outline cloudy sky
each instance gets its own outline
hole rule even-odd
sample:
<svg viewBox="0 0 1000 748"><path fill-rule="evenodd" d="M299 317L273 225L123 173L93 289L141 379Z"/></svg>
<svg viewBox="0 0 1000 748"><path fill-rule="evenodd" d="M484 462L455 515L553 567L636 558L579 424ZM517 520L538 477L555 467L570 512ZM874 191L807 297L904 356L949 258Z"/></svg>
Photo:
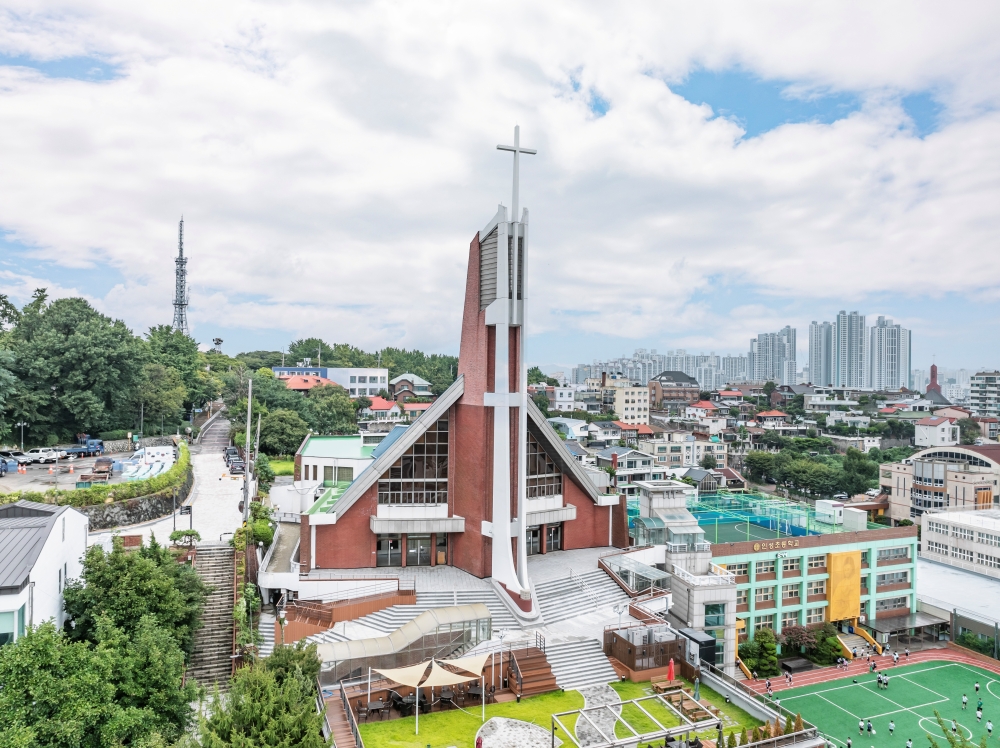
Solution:
<svg viewBox="0 0 1000 748"><path fill-rule="evenodd" d="M185 215L193 333L202 342L222 336L226 352L283 346L291 338L314 335L371 349L388 344L456 354L469 240L510 195L510 156L494 150L520 123L523 144L539 149L522 169L522 200L532 213L530 359L559 366L648 348L745 353L750 336L791 324L798 327L802 362L808 321L830 319L840 308L891 317L914 329L914 366L1000 366L1000 5L992 2L674 3L151 2L3 0L0 4L0 291L22 304L39 285L56 295L81 295L138 330L171 320L177 220Z"/></svg>

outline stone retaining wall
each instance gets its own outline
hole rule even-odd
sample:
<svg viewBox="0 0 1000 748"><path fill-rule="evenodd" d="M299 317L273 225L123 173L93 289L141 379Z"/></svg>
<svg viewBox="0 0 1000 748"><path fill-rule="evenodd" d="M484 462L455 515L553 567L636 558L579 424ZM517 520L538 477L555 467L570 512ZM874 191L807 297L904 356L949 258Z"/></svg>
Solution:
<svg viewBox="0 0 1000 748"><path fill-rule="evenodd" d="M133 452L133 442L127 439L119 439L121 440L104 441L104 454L128 452ZM172 445L175 436L166 436L146 437L139 440L138 447L164 446Z"/></svg>
<svg viewBox="0 0 1000 748"><path fill-rule="evenodd" d="M76 508L90 519L90 530L103 530L143 523L171 515L174 506L173 488L157 493L117 502ZM185 481L178 488L176 504L178 508L188 497L194 482L193 471L189 468Z"/></svg>

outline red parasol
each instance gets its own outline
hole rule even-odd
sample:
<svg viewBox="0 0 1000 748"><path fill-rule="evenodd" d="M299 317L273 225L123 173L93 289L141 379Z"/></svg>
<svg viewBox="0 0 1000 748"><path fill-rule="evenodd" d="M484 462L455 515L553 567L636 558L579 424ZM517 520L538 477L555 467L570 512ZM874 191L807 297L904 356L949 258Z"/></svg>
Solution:
<svg viewBox="0 0 1000 748"><path fill-rule="evenodd" d="M674 660L671 658L668 665L668 672L667 676L669 681L673 681L675 678Z"/></svg>

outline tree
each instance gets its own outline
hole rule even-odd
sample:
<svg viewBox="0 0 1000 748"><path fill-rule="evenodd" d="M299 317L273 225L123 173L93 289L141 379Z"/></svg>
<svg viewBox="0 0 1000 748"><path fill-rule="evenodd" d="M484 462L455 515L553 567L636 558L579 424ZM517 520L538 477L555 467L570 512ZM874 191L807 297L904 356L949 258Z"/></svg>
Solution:
<svg viewBox="0 0 1000 748"><path fill-rule="evenodd" d="M203 748L249 748L253 746L295 746L299 748L318 748L331 745L331 741L323 738L321 731L323 715L315 709L315 689L312 683L295 675L287 676L280 684L276 673L265 666L252 665L238 670L230 682L230 690L224 699L216 692L211 704L208 718L203 720L199 728L199 741Z"/></svg>
<svg viewBox="0 0 1000 748"><path fill-rule="evenodd" d="M532 400L541 411L546 418L551 417L548 410L549 404L549 399L545 392L538 392L532 396Z"/></svg>
<svg viewBox="0 0 1000 748"><path fill-rule="evenodd" d="M777 644L775 635L772 629L766 627L758 629L754 632L754 639L759 648L756 672L763 677L770 677L779 674L777 655Z"/></svg>
<svg viewBox="0 0 1000 748"><path fill-rule="evenodd" d="M982 435L978 424L970 418L965 418L957 421L960 432L960 440L962 444L970 445L975 443L976 439Z"/></svg>
<svg viewBox="0 0 1000 748"><path fill-rule="evenodd" d="M727 738L726 744L726 748L737 748L737 735L736 731L731 731Z"/></svg>
<svg viewBox="0 0 1000 748"><path fill-rule="evenodd" d="M978 745L967 737L961 729L957 733L953 732L937 710L934 710L934 716L941 732L944 736L950 748L987 748L988 742L988 736L983 735ZM931 748L941 748L939 741L928 732L927 737L930 744Z"/></svg>
<svg viewBox="0 0 1000 748"><path fill-rule="evenodd" d="M234 358L245 363L248 368L255 370L262 368L270 368L282 365L283 357L281 351L269 351L260 350L248 352L240 353Z"/></svg>
<svg viewBox="0 0 1000 748"><path fill-rule="evenodd" d="M744 746L748 741L748 736L747 731L745 725L741 731L739 739L739 745Z"/></svg>
<svg viewBox="0 0 1000 748"><path fill-rule="evenodd" d="M172 421L180 415L187 395L187 391L177 370L158 363L150 363L143 366L143 376L137 389L137 400L141 404L144 418L153 419L163 418Z"/></svg>
<svg viewBox="0 0 1000 748"><path fill-rule="evenodd" d="M262 419L260 443L262 451L272 455L287 455L295 453L309 431L308 425L295 411L286 409L278 409L269 413Z"/></svg>
<svg viewBox="0 0 1000 748"><path fill-rule="evenodd" d="M527 372L527 381L528 385L543 383L550 386L559 386L559 381L544 374L536 365L535 367L530 367Z"/></svg>
<svg viewBox="0 0 1000 748"><path fill-rule="evenodd" d="M745 456L744 463L749 476L753 480L761 482L765 481L773 474L775 462L774 455L768 452L762 451L751 451Z"/></svg>
<svg viewBox="0 0 1000 748"><path fill-rule="evenodd" d="M828 622L815 634L816 640L816 646L806 653L807 657L818 664L823 665L833 664L841 654L840 641L837 636L837 632L832 623Z"/></svg>
<svg viewBox="0 0 1000 748"><path fill-rule="evenodd" d="M262 452L256 456L254 464L254 472L257 478L258 484L258 491L264 494L268 494L271 486L275 478L275 474L270 464L270 460L267 455Z"/></svg>
<svg viewBox="0 0 1000 748"><path fill-rule="evenodd" d="M136 392L148 354L145 345L119 320L113 320L97 312L83 298L63 298L48 304L44 289L40 289L31 303L26 306L18 326L12 331L11 338L16 358L13 372L19 379L24 390L31 391L36 418L31 424L31 433L36 441L47 441L48 436L69 440L74 434L85 431L94 433L115 425L131 423Z"/></svg>
<svg viewBox="0 0 1000 748"><path fill-rule="evenodd" d="M769 402L772 394L777 388L776 384L772 381L767 381L763 386L762 391L765 398Z"/></svg>
<svg viewBox="0 0 1000 748"><path fill-rule="evenodd" d="M796 652L800 652L814 648L816 643L815 637L812 632L803 626L797 625L783 626L781 637L782 646Z"/></svg>
<svg viewBox="0 0 1000 748"><path fill-rule="evenodd" d="M354 403L342 387L331 385L321 385L310 391L309 396L314 417L314 423L317 433L324 434L350 434L357 433L357 416Z"/></svg>
<svg viewBox="0 0 1000 748"><path fill-rule="evenodd" d="M802 718L800 713L797 713L795 717L794 726L794 732L800 732L804 730L804 726Z"/></svg>
<svg viewBox="0 0 1000 748"><path fill-rule="evenodd" d="M190 566L176 563L168 550L158 545L153 537L150 544L132 552L125 552L121 539L115 537L111 553L106 553L101 546L91 546L84 557L82 577L65 584L64 607L72 622L67 622L67 632L72 640L96 642L98 618L103 616L127 634L133 633L144 616L151 616L158 625L169 631L183 651L190 653L195 629L199 627L207 589L197 573Z"/></svg>
<svg viewBox="0 0 1000 748"><path fill-rule="evenodd" d="M702 458L699 463L700 467L706 470L714 470L717 466L717 462L715 456L711 454L705 454Z"/></svg>
<svg viewBox="0 0 1000 748"><path fill-rule="evenodd" d="M171 532L169 538L173 543L187 547L193 547L201 538L200 534L197 530L189 529L177 530Z"/></svg>
<svg viewBox="0 0 1000 748"><path fill-rule="evenodd" d="M317 653L317 647L315 643L307 644L305 640L301 640L292 645L279 645L274 648L270 656L263 660L263 666L274 673L278 685L282 685L288 677L303 677L307 683L313 683L319 675L320 667L320 660Z"/></svg>
<svg viewBox="0 0 1000 748"><path fill-rule="evenodd" d="M850 496L863 493L873 485L878 475L878 465L870 460L859 450L849 447L843 462L843 490Z"/></svg>

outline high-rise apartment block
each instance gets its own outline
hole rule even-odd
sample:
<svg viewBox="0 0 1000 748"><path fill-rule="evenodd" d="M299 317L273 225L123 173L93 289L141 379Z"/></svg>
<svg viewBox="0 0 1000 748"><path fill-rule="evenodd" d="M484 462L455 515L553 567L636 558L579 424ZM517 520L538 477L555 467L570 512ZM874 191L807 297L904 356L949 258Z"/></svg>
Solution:
<svg viewBox="0 0 1000 748"><path fill-rule="evenodd" d="M1000 417L1000 371L987 371L978 373L971 377L970 386L970 404L973 411L977 416L985 416Z"/></svg>
<svg viewBox="0 0 1000 748"><path fill-rule="evenodd" d="M823 386L833 385L833 325L828 322L817 323L812 321L809 328L809 378L812 384Z"/></svg>
<svg viewBox="0 0 1000 748"><path fill-rule="evenodd" d="M749 378L753 381L772 381L777 384L788 385L796 384L796 329L787 326L776 333L760 333L758 337L751 340L748 358L748 368Z"/></svg>
<svg viewBox="0 0 1000 748"><path fill-rule="evenodd" d="M911 335L909 330L880 315L875 325L870 328L870 339L868 355L869 361L869 369L867 385L874 390L892 390L911 387L910 367L911 359Z"/></svg>
<svg viewBox="0 0 1000 748"><path fill-rule="evenodd" d="M833 332L833 384L837 386L862 388L866 386L866 364L867 332L865 322L865 316L855 311L849 314L842 310L837 314Z"/></svg>

